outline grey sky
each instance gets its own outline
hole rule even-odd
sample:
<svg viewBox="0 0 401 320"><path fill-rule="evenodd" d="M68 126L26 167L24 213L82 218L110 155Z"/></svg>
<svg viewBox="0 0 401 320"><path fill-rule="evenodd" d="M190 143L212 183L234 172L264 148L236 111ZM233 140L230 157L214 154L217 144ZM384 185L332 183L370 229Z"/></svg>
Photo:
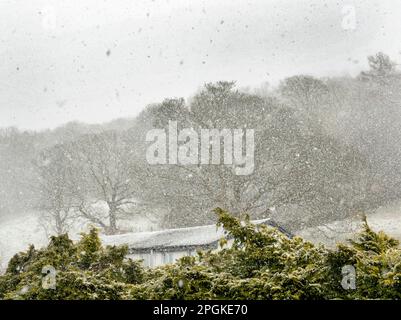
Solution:
<svg viewBox="0 0 401 320"><path fill-rule="evenodd" d="M274 83L287 76L300 73L306 73L318 76L330 75L355 74L366 67L366 56L383 50L399 63L401 59L401 0L357 0L353 1L289 0L218 0L191 1L185 0L112 0L108 1L90 0L29 0L1 0L0 6L0 127L15 126L22 128L39 129L53 127L72 120L77 120L92 123L108 121L115 118L135 115L147 104L161 101L164 97L190 96L205 82L221 80L237 80L239 86L257 85L267 81ZM341 10L347 5L354 5L357 23L356 28L345 30L342 25L345 13Z"/></svg>

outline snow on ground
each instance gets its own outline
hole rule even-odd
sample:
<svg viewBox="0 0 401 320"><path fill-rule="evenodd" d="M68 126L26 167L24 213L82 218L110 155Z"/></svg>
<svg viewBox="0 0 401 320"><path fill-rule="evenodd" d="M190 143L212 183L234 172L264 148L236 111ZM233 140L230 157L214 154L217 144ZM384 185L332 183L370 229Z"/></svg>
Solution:
<svg viewBox="0 0 401 320"><path fill-rule="evenodd" d="M376 231L382 230L395 238L401 240L401 203L396 205L391 208L382 208L375 213L375 214L368 217L368 222L371 227Z"/></svg>
<svg viewBox="0 0 401 320"><path fill-rule="evenodd" d="M314 243L322 243L331 246L335 245L338 242L343 242L354 237L355 233L361 230L362 222L361 218L357 218L352 220L350 219L341 221L337 221L321 227L304 229L296 234ZM389 206L380 208L374 213L367 216L368 225L376 232L383 231L389 235L401 241L401 201Z"/></svg>
<svg viewBox="0 0 401 320"><path fill-rule="evenodd" d="M49 237L43 225L40 212L30 212L11 217L3 217L0 221L0 274L6 267L8 262L13 255L19 252L27 250L32 243L37 249L46 246L49 241ZM129 221L123 220L121 222L125 229L133 232L147 230L154 230L157 226L146 218L136 216L135 218ZM87 232L90 228L91 224L83 220L77 220L71 228L69 233L69 237L74 240L79 240L81 232Z"/></svg>
<svg viewBox="0 0 401 320"><path fill-rule="evenodd" d="M39 223L39 214L35 212L35 213L21 215L21 216L2 219L0 222L0 270L3 270L6 266L10 258L16 253L27 249L30 244L40 247L47 243L47 238L44 230Z"/></svg>

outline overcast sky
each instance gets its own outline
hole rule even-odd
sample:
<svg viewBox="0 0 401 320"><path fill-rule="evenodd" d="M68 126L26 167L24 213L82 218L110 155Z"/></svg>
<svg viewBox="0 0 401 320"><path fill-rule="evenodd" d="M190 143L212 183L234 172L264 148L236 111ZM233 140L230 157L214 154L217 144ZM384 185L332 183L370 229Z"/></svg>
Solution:
<svg viewBox="0 0 401 320"><path fill-rule="evenodd" d="M401 0L350 0L346 1L298 0L146 0L70 0L66 1L56 0L0 0L0 127L13 126L32 129L52 128L72 120L93 123L108 121L118 117L134 116L149 103L158 102L167 97L189 97L204 83L221 80L236 80L239 86L256 86L266 81L274 84L286 76L303 73L319 76L349 74L355 74L366 67L366 56L382 50L400 64L401 58ZM352 24L352 12L350 5L355 8L356 24Z"/></svg>

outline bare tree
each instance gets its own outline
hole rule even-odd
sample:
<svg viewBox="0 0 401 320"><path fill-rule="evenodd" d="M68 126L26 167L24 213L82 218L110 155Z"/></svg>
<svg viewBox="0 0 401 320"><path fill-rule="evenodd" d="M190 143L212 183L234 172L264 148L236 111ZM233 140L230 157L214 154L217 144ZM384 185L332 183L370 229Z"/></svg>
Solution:
<svg viewBox="0 0 401 320"><path fill-rule="evenodd" d="M56 146L47 151L43 151L35 162L39 175L39 188L40 196L39 207L43 212L42 222L44 227L48 233L60 235L68 232L72 223L75 204L73 185L71 182L72 172L71 161L65 155L65 151L62 146Z"/></svg>
<svg viewBox="0 0 401 320"><path fill-rule="evenodd" d="M78 201L77 209L83 217L103 228L107 234L113 234L118 233L119 229L118 220L123 216L134 212L137 204L138 185L136 183L135 174L137 169L132 160L133 155L133 151L124 139L124 135L111 131L92 135L87 135L68 146L69 155L74 161L76 179L75 177L76 189L76 198ZM104 215L98 206L104 203L108 211Z"/></svg>
<svg viewBox="0 0 401 320"><path fill-rule="evenodd" d="M304 112L304 116L316 113L316 109L324 107L323 106L322 102L326 96L328 89L326 85L322 80L306 75L297 75L285 79L281 84L279 88L279 92L284 101L289 105L298 109Z"/></svg>

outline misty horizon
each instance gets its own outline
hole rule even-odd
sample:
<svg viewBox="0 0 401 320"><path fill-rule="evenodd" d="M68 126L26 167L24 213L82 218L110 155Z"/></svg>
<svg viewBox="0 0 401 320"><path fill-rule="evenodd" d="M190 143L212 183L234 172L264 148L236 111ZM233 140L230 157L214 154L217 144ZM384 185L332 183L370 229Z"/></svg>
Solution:
<svg viewBox="0 0 401 320"><path fill-rule="evenodd" d="M98 2L92 0L81 3L77 1L66 3L34 0L20 5L7 0L0 4L1 28L2 32L0 54L3 60L0 81L4 89L0 93L0 127L17 127L23 129L40 129L53 128L72 121L88 123L103 123L115 119L135 116L148 105L172 97L189 97L205 83L226 80L236 80L238 87L255 87L266 82L274 86L281 80L297 74L309 74L316 77L355 75L367 68L366 57L381 51L389 55L399 64L401 60L401 37L394 30L401 29L401 4L390 1L373 1L368 4L362 1L299 1L295 4L291 1L221 1L217 3L209 0L190 4L180 0L165 2L143 0L133 3L126 0ZM348 29L341 26L348 13L343 9L351 4L355 9L355 25Z"/></svg>

